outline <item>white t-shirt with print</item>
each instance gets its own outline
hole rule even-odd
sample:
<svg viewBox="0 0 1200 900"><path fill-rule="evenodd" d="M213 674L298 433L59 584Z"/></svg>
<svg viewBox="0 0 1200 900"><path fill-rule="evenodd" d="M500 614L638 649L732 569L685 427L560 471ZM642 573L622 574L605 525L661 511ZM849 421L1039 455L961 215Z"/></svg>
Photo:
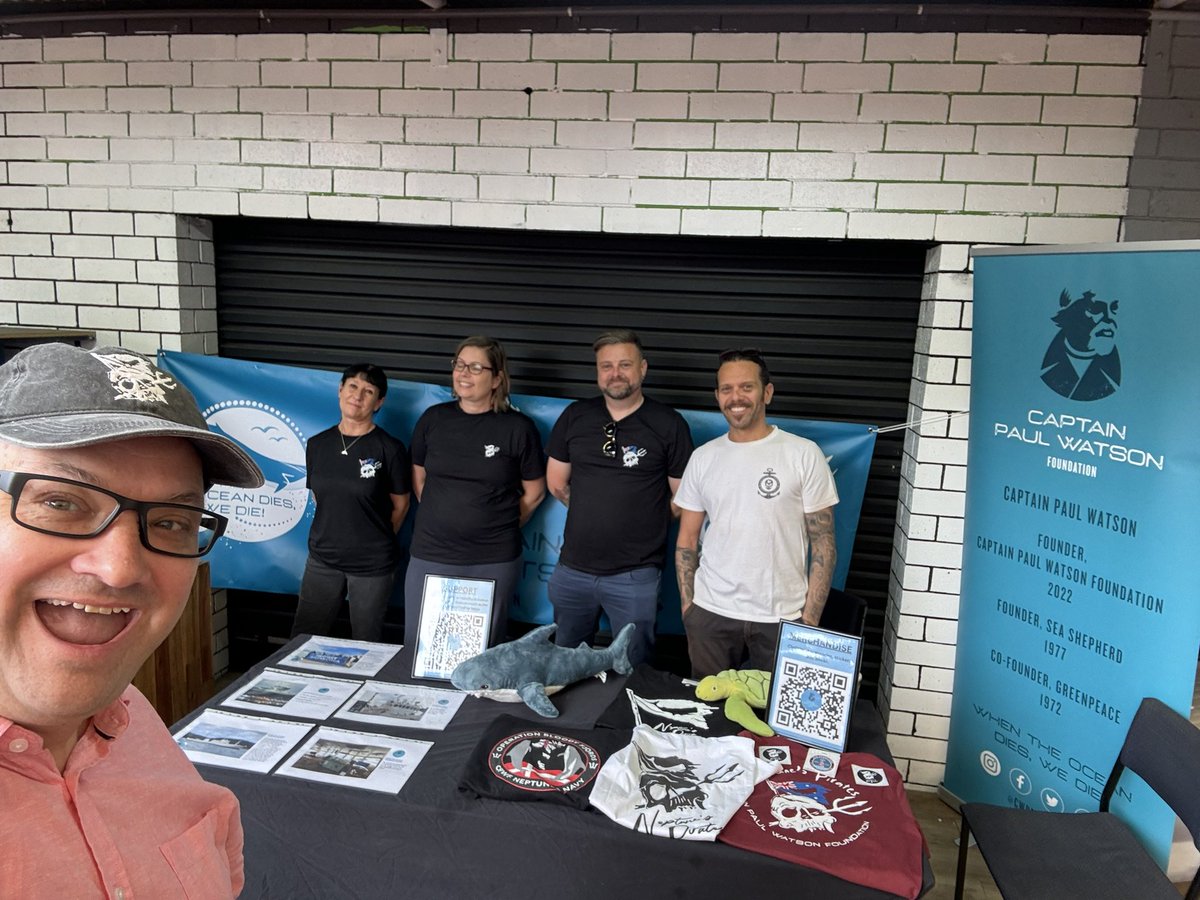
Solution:
<svg viewBox="0 0 1200 900"><path fill-rule="evenodd" d="M591 805L619 824L636 831L685 840L712 841L751 794L756 784L779 771L780 766L758 758L753 740L738 736L710 738L687 734L662 733L642 724L634 729L631 744L611 755L596 777L590 798Z"/></svg>
<svg viewBox="0 0 1200 900"><path fill-rule="evenodd" d="M699 447L690 459L673 502L682 509L706 512L708 522L702 538L702 550L695 582L694 603L714 613L743 621L767 622L799 618L806 600L809 541L804 516L838 503L837 487L823 453L816 443L774 427L768 436L752 442L733 442L726 434Z"/></svg>

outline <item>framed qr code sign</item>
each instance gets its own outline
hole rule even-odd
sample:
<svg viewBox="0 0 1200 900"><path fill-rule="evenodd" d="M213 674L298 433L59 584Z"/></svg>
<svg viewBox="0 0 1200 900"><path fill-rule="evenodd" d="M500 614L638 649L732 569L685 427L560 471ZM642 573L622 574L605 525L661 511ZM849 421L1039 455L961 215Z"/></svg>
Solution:
<svg viewBox="0 0 1200 900"><path fill-rule="evenodd" d="M807 745L840 753L845 749L861 660L862 638L798 623L782 621L771 685L767 722L777 733Z"/></svg>
<svg viewBox="0 0 1200 900"><path fill-rule="evenodd" d="M487 649L490 633L495 587L494 580L459 578L430 574L425 578L412 673L417 678L448 680L457 664Z"/></svg>

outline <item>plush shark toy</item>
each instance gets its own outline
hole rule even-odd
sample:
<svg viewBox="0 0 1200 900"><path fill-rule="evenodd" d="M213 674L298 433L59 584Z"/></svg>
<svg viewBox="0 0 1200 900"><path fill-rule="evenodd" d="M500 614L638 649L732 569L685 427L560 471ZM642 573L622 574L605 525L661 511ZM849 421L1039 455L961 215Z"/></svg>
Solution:
<svg viewBox="0 0 1200 900"><path fill-rule="evenodd" d="M460 663L451 674L451 683L457 688L475 696L510 702L522 701L542 717L555 718L560 714L548 696L575 682L594 675L603 678L610 667L620 674L628 674L633 670L626 654L635 625L629 622L608 648L594 649L583 644L575 648L558 647L549 641L556 628L553 624L542 626L511 642L498 645Z"/></svg>

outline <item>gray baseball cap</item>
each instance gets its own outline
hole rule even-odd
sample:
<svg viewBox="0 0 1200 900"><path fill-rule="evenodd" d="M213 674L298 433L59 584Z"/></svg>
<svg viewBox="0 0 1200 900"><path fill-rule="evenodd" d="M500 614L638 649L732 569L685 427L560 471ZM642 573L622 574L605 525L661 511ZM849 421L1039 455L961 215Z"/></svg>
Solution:
<svg viewBox="0 0 1200 900"><path fill-rule="evenodd" d="M200 455L206 482L252 488L261 486L265 481L255 461L233 440L209 430L192 394L174 377L155 366L147 357L120 347L110 346L87 350L58 342L29 346L0 367L0 439L30 449L68 449L136 437L175 436L189 440Z"/></svg>

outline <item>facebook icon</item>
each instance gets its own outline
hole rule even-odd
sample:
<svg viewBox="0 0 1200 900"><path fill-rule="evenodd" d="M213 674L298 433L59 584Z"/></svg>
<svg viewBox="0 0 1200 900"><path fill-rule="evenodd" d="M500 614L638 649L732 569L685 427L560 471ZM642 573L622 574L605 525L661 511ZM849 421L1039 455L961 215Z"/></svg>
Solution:
<svg viewBox="0 0 1200 900"><path fill-rule="evenodd" d="M1028 795L1031 791L1031 785L1028 777L1024 771L1015 767L1010 773L1010 782L1018 794L1023 795Z"/></svg>

